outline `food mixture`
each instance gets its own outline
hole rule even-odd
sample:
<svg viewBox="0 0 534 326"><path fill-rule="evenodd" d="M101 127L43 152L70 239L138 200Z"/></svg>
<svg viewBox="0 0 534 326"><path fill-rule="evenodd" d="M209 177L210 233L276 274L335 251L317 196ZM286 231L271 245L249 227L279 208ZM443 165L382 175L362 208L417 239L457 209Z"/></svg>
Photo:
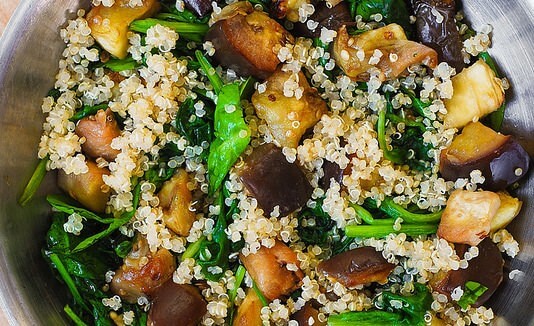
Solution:
<svg viewBox="0 0 534 326"><path fill-rule="evenodd" d="M516 257L520 247L505 227L519 214L522 202L507 192L519 186L529 167L529 156L513 137L499 133L505 111L505 91L509 87L487 51L491 43L491 25L474 32L464 20L458 0L265 0L214 2L206 0L93 0L89 10L80 9L59 33L66 45L54 86L41 106L46 119L38 153L40 162L20 202L29 202L46 171L57 170L57 183L63 193L46 197L53 210L43 255L70 294L64 311L75 325L451 325L489 324L495 314L484 304L505 278L521 278L523 271L505 271L503 257Z"/></svg>

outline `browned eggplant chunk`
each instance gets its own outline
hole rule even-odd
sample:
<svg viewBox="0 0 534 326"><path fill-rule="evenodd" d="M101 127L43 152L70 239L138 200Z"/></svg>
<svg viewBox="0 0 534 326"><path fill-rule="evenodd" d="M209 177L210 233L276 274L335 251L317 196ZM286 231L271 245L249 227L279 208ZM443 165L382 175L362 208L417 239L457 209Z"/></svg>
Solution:
<svg viewBox="0 0 534 326"><path fill-rule="evenodd" d="M296 74L279 69L266 79L266 90L261 93L257 91L253 94L251 99L258 117L265 121L274 138L280 146L295 148L298 146L299 142L308 129L313 127L327 111L327 107L326 103L318 94L317 90L310 86L303 72ZM299 87L303 90L302 94L298 99L294 96L288 97L284 94L285 85L289 79L298 83Z"/></svg>
<svg viewBox="0 0 534 326"><path fill-rule="evenodd" d="M120 59L124 59L127 55L127 51L129 44L128 38L129 26L134 20L150 17L159 10L160 4L158 0L143 0L142 5L134 7L130 7L127 0L117 0L111 7L107 7L101 4L91 9L87 14L86 19L91 30L91 34L100 45L105 50L114 56Z"/></svg>
<svg viewBox="0 0 534 326"><path fill-rule="evenodd" d="M389 274L394 269L395 265L387 262L380 252L371 247L361 247L341 253L321 262L317 268L318 272L326 274L328 278L338 282L349 288L353 288L357 286L375 282L382 284L386 283Z"/></svg>
<svg viewBox="0 0 534 326"><path fill-rule="evenodd" d="M147 326L171 326L179 324L181 326L197 326L207 311L207 304L197 287L187 284L178 284L169 280L154 292L150 310L148 316Z"/></svg>
<svg viewBox="0 0 534 326"><path fill-rule="evenodd" d="M180 236L188 236L191 228L196 219L196 215L190 208L192 201L192 194L188 187L189 179L187 172L183 169L179 169L171 179L165 182L158 195L163 212L163 219L167 227Z"/></svg>
<svg viewBox="0 0 534 326"><path fill-rule="evenodd" d="M238 309L232 325L235 326L258 326L263 325L261 317L261 310L263 306L261 301L253 289L248 289L247 293L245 298L241 304Z"/></svg>
<svg viewBox="0 0 534 326"><path fill-rule="evenodd" d="M473 306L478 307L484 304L491 296L502 282L504 261L498 247L487 237L477 246L479 250L478 256L470 260L466 269L450 270L439 278L431 282L432 288L436 291L446 295L450 298L450 296L454 289L460 286L463 289L466 282L469 281L476 282L489 288L484 294L480 296ZM468 245L456 245L455 248L458 255L463 258L464 255L468 248Z"/></svg>
<svg viewBox="0 0 534 326"><path fill-rule="evenodd" d="M256 148L249 157L246 158L244 167L239 171L240 177L246 188L257 200L259 207L263 209L267 214L271 213L275 206L279 207L280 216L284 216L304 206L311 196L313 190L303 171L294 163L289 163L280 149L273 144L265 144Z"/></svg>
<svg viewBox="0 0 534 326"><path fill-rule="evenodd" d="M471 123L465 127L460 135L456 136L450 146L442 151L440 155L440 172L444 179L453 181L459 178L469 178L470 173L474 170L480 170L485 179L482 187L493 191L502 190L518 181L527 174L530 163L530 158L527 152L514 140L509 136L498 133L478 122Z"/></svg>
<svg viewBox="0 0 534 326"><path fill-rule="evenodd" d="M309 29L306 23L295 22L292 32L295 36L301 36L311 38L319 38L323 27L327 29L337 31L341 26L350 24L352 20L348 6L346 1L341 1L333 7L329 8L325 2L322 1L315 5L315 12L308 18L318 23L317 27L313 30Z"/></svg>
<svg viewBox="0 0 534 326"><path fill-rule="evenodd" d="M299 326L327 326L326 322L321 322L319 319L319 311L316 309L308 302L299 310L292 315L290 319L297 321Z"/></svg>
<svg viewBox="0 0 534 326"><path fill-rule="evenodd" d="M416 18L417 35L420 41L424 44L434 49L438 54L439 60L447 62L450 66L455 68L458 74L465 66L462 50L463 46L459 32L455 21L456 9L455 0L411 0Z"/></svg>
<svg viewBox="0 0 534 326"><path fill-rule="evenodd" d="M108 108L107 110L99 110L95 115L84 118L79 121L76 127L75 131L78 136L85 137L86 141L82 145L82 149L85 154L95 159L101 157L109 161L114 161L120 151L112 148L111 145L112 140L120 135L121 131L112 111Z"/></svg>
<svg viewBox="0 0 534 326"><path fill-rule="evenodd" d="M110 193L105 184L102 178L103 175L109 175L110 173L107 168L99 168L95 162L87 160L88 172L79 175L71 174L66 174L63 170L59 170L58 175L58 186L71 197L90 210L99 213L104 212L110 196Z"/></svg>
<svg viewBox="0 0 534 326"><path fill-rule="evenodd" d="M176 268L176 264L174 256L166 249L160 249L154 253L150 252L147 241L144 237L138 235L137 241L134 244L132 250L125 259L123 264L116 272L111 283L111 291L116 294L129 303L136 303L139 298L143 296L150 296L163 284L172 278L173 273Z"/></svg>
<svg viewBox="0 0 534 326"><path fill-rule="evenodd" d="M208 14L212 11L212 6L210 1L208 0L184 0L185 6L196 14L197 16L202 17L206 16Z"/></svg>
<svg viewBox="0 0 534 326"><path fill-rule="evenodd" d="M278 48L288 43L294 43L293 36L282 27L279 23L272 19L264 12L254 11L246 15L240 14L216 22L210 29L206 35L205 40L211 41L216 51L214 55L215 60L222 66L234 70L239 76L253 76L260 79L264 79L274 72L280 62L277 56Z"/></svg>
<svg viewBox="0 0 534 326"><path fill-rule="evenodd" d="M269 300L273 300L289 294L298 288L304 275L299 266L300 266L296 253L282 242L276 241L274 246L270 248L262 247L255 253L245 256L241 254L240 258L252 278L256 283L262 294Z"/></svg>

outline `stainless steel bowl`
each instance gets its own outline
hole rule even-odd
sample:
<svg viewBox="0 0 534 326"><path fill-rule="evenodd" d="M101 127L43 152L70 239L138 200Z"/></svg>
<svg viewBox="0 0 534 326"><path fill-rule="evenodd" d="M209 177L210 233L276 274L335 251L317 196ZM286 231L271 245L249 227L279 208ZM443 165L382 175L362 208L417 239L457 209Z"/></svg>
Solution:
<svg viewBox="0 0 534 326"><path fill-rule="evenodd" d="M53 173L49 174L37 196L27 208L21 208L16 200L36 164L36 153L43 119L40 109L42 98L53 85L59 59L64 46L58 35L59 27L81 7L87 7L89 1L69 0L23 0L0 41L0 154L0 249L0 305L6 313L10 323L14 325L58 325L66 323L62 313L65 292L56 281L41 257L40 250L44 243L44 237L49 221L44 195L54 189ZM487 22L494 27L493 38L494 46L491 50L501 70L511 80L512 88L507 94L508 105L504 132L514 134L532 155L534 151L534 27L534 0L464 0L464 10L472 25L479 28ZM527 273L521 280L505 280L490 303L498 317L495 321L495 325L534 325L534 277L534 176L532 172L517 194L525 203L521 214L509 229L520 242L522 252L505 266L508 271L517 269Z"/></svg>

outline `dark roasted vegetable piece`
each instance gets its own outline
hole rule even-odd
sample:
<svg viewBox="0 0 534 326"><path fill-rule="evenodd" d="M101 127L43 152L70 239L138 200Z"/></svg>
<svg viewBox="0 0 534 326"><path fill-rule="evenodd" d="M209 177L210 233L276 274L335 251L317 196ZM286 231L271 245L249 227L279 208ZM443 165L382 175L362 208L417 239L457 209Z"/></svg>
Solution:
<svg viewBox="0 0 534 326"><path fill-rule="evenodd" d="M81 119L78 123L75 130L76 134L80 137L85 137L86 141L82 145L82 149L85 154L95 159L101 157L109 161L114 161L120 151L111 147L112 140L120 135L121 131L112 111L108 108L107 110L100 110L94 115Z"/></svg>
<svg viewBox="0 0 534 326"><path fill-rule="evenodd" d="M369 283L376 282L383 284L387 282L387 278L391 271L394 269L395 265L389 263L383 258L382 254L371 247L362 247L347 251L342 253L320 263L317 268L318 272L326 274L326 276L340 283L349 288Z"/></svg>
<svg viewBox="0 0 534 326"><path fill-rule="evenodd" d="M239 172L242 181L247 189L257 200L259 205L267 214L271 213L275 206L279 207L280 216L284 216L304 206L311 195L313 190L303 171L294 163L289 163L279 147L272 144L265 144L256 148L252 153L245 161L245 165Z"/></svg>
<svg viewBox="0 0 534 326"><path fill-rule="evenodd" d="M322 1L315 5L315 12L308 18L318 23L318 26L313 30L308 29L307 24L298 22L294 23L294 28L292 31L295 36L302 36L310 38L316 38L320 37L322 27L336 31L343 25L348 25L352 20L347 4L344 0L330 9L327 5L326 2Z"/></svg>
<svg viewBox="0 0 534 326"><path fill-rule="evenodd" d="M449 147L441 151L440 158L440 173L445 179L454 181L458 178L469 178L470 173L474 170L480 170L485 179L482 188L496 191L504 189L519 180L527 174L530 162L530 158L527 152L515 140L508 136L497 133L491 129L478 122L475 123L471 123L465 127L460 135L456 136Z"/></svg>
<svg viewBox="0 0 534 326"><path fill-rule="evenodd" d="M458 74L465 66L462 50L463 46L459 32L455 21L456 9L455 0L411 0L412 6L414 10L416 18L417 36L422 43L436 50L440 61L445 61L451 66L455 68Z"/></svg>
<svg viewBox="0 0 534 326"><path fill-rule="evenodd" d="M197 326L207 311L207 304L200 292L195 286L187 284L177 284L171 279L166 282L154 292L150 310L148 316L147 326L165 326L176 325L178 321L180 326Z"/></svg>
<svg viewBox="0 0 534 326"><path fill-rule="evenodd" d="M504 261L501 253L498 247L493 243L491 239L487 238L480 242L477 247L479 251L478 256L470 260L467 269L450 270L444 274L438 274L436 279L432 280L430 283L433 289L450 297L453 290L459 286L463 289L467 281L471 281L476 282L488 288L477 300L472 306L478 307L484 304L496 290L502 281L503 277L503 269ZM458 255L463 258L469 246L465 245L454 245Z"/></svg>
<svg viewBox="0 0 534 326"><path fill-rule="evenodd" d="M210 1L208 0L184 0L185 6L189 9L193 11L194 13L200 17L204 17L205 16L212 11L212 6Z"/></svg>
<svg viewBox="0 0 534 326"><path fill-rule="evenodd" d="M264 79L274 72L280 62L275 49L276 46L283 46L288 43L293 43L294 39L279 23L272 19L264 12L254 11L246 15L240 14L216 22L210 29L206 35L205 40L212 42L216 51L214 57L221 66L232 69L240 76L252 76L260 79Z"/></svg>
<svg viewBox="0 0 534 326"><path fill-rule="evenodd" d="M136 303L139 298L143 296L151 296L156 290L159 287L171 278L176 267L175 257L166 249L160 249L154 253L150 252L147 241L144 237L138 236L137 240L134 244L132 250L125 259L123 264L116 272L113 278L110 286L113 293L117 294L126 301L132 303Z"/></svg>
<svg viewBox="0 0 534 326"><path fill-rule="evenodd" d="M320 186L324 189L328 189L330 186L331 180L334 179L334 181L340 184L342 183L344 172L337 163L328 161L329 160L325 160L323 164L323 170L324 174L320 181Z"/></svg>
<svg viewBox="0 0 534 326"><path fill-rule="evenodd" d="M105 192L105 185L102 177L110 173L107 168L100 168L92 161L87 161L88 172L78 175L72 174L67 174L62 170L58 170L58 186L71 197L90 210L100 214L105 211L107 201L109 200L110 192Z"/></svg>
<svg viewBox="0 0 534 326"><path fill-rule="evenodd" d="M298 288L301 280L305 276L300 269L300 263L295 252L282 242L276 241L274 246L270 248L262 247L255 253L245 256L241 253L240 258L252 278L263 295L269 300L273 300L289 294ZM288 264L292 264L296 270L289 268Z"/></svg>
<svg viewBox="0 0 534 326"><path fill-rule="evenodd" d="M180 236L188 236L191 228L196 219L196 213L190 210L192 199L192 194L188 187L189 178L187 172L183 169L179 169L171 179L165 182L158 194L163 213L163 219L167 227Z"/></svg>
<svg viewBox="0 0 534 326"><path fill-rule="evenodd" d="M292 315L290 319L297 321L299 326L309 326L313 325L318 326L327 326L326 322L321 322L318 316L320 312L316 309L308 302L299 310Z"/></svg>

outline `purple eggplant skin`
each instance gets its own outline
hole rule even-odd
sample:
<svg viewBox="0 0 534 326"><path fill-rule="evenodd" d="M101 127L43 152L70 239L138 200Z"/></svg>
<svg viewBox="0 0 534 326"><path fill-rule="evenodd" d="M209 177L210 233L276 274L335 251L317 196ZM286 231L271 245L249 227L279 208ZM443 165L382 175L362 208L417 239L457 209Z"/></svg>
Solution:
<svg viewBox="0 0 534 326"><path fill-rule="evenodd" d="M317 272L326 274L328 278L333 279L349 288L353 288L356 286L376 282L384 285L387 281L388 276L396 266L386 261L381 252L377 251L371 247L361 247L341 253L321 262L317 268Z"/></svg>
<svg viewBox="0 0 534 326"><path fill-rule="evenodd" d="M211 2L210 0L184 0L184 1L186 8L192 11L198 16L202 18L208 14L212 11L212 7Z"/></svg>
<svg viewBox="0 0 534 326"><path fill-rule="evenodd" d="M436 50L440 62L445 61L459 73L465 66L465 64L462 52L463 44L457 27L455 18L456 12L456 5L455 0L411 0L411 4L417 19L416 22L417 35L420 42ZM437 11L443 18L443 22L438 22L436 15L434 15L433 10Z"/></svg>
<svg viewBox="0 0 534 326"><path fill-rule="evenodd" d="M280 216L284 216L304 206L311 196L313 190L304 173L298 165L294 163L289 163L279 147L273 144L264 144L254 149L251 155L246 158L244 167L238 172L242 181L246 188L258 202L258 206L263 209L267 216L272 211L275 206L279 206Z"/></svg>
<svg viewBox="0 0 534 326"><path fill-rule="evenodd" d="M353 23L348 6L346 1L342 1L332 8L328 8L325 1L322 1L315 5L315 12L308 19L319 23L317 27L313 31L308 28L306 23L301 23L299 22L295 23L292 32L295 36L299 36L311 38L316 38L320 37L322 27L336 31L343 25L348 25Z"/></svg>
<svg viewBox="0 0 534 326"><path fill-rule="evenodd" d="M199 291L195 286L187 284L177 284L171 279L165 283L154 293L150 311L149 312L147 326L169 326L178 324L182 326L195 326L199 324L202 318L207 313L207 304Z"/></svg>
<svg viewBox="0 0 534 326"><path fill-rule="evenodd" d="M453 290L459 286L464 287L465 283L469 281L476 282L488 288L486 292L477 299L473 306L478 307L482 305L491 297L503 280L504 268L504 261L500 251L490 238L487 238L478 244L479 255L468 262L468 267L465 269L451 270L444 275L441 279L432 281L431 283L434 290L450 297ZM455 248L458 255L463 258L463 257L469 246L462 244L456 244Z"/></svg>
<svg viewBox="0 0 534 326"><path fill-rule="evenodd" d="M470 178L470 173L474 170L480 170L485 179L481 187L486 190L497 191L505 189L517 182L522 178L527 175L530 164L530 159L529 155L521 145L510 136L505 143L490 154L483 157L475 158L469 162L458 164L453 164L446 159L442 151L440 166L440 173L445 180L453 181L459 178Z"/></svg>
<svg viewBox="0 0 534 326"><path fill-rule="evenodd" d="M327 189L330 187L331 179L334 179L338 184L342 184L344 172L337 163L325 160L323 164L323 171L324 175L319 181L319 186L323 189Z"/></svg>

